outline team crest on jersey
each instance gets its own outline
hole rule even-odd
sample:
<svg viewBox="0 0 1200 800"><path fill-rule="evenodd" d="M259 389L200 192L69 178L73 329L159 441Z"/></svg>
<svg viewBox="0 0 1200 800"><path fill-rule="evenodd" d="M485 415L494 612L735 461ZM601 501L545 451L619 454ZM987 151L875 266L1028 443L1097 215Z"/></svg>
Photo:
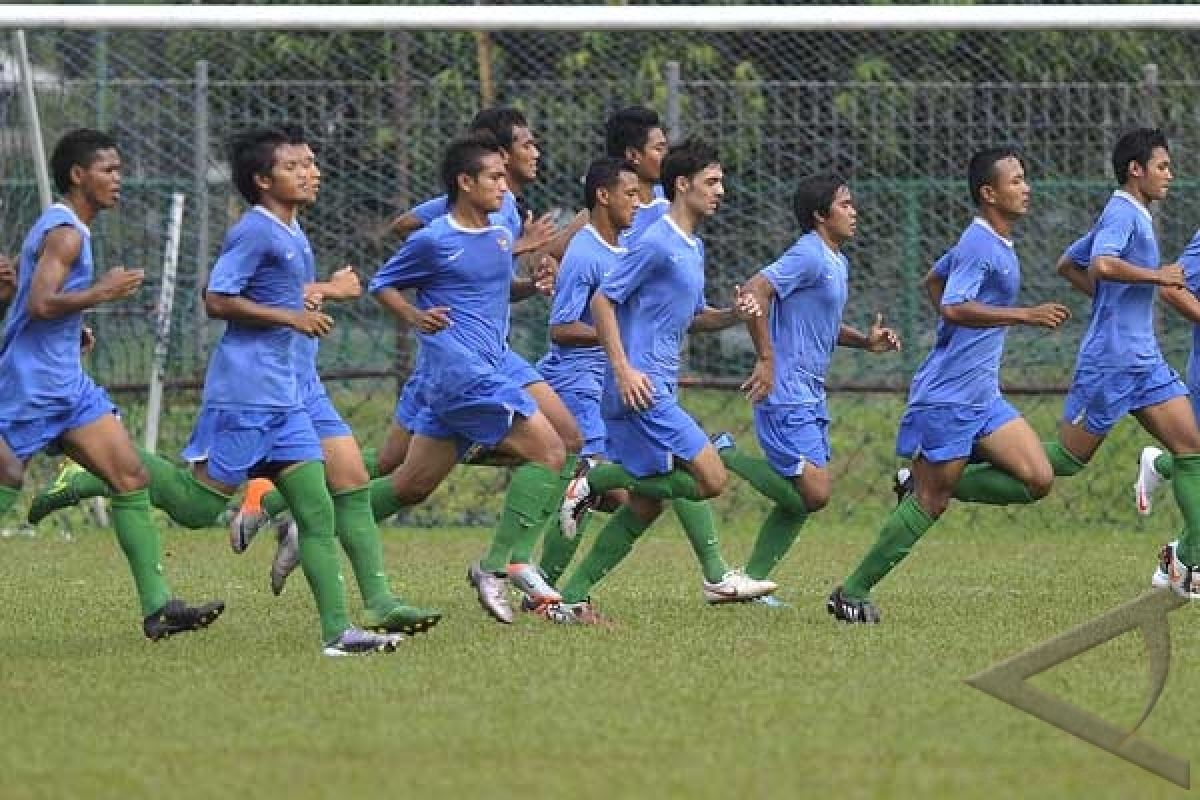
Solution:
<svg viewBox="0 0 1200 800"><path fill-rule="evenodd" d="M505 237L502 236L497 239L498 246L503 250L507 251L509 248L509 240Z"/></svg>

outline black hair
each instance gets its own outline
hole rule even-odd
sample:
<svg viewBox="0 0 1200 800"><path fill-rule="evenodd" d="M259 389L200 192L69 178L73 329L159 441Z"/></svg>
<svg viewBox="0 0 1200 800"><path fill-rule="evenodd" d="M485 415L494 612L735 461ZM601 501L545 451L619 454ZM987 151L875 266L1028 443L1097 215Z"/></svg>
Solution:
<svg viewBox="0 0 1200 800"><path fill-rule="evenodd" d="M296 143L285 131L273 128L264 128L238 134L232 140L230 146L230 161L233 180L236 189L246 202L253 205L260 201L261 191L254 179L258 176L270 176L276 160L276 152L280 147Z"/></svg>
<svg viewBox="0 0 1200 800"><path fill-rule="evenodd" d="M640 152L645 148L651 130L662 127L658 113L652 109L641 106L632 106L618 111L609 117L605 125L606 152L610 157L625 158L627 149L631 148Z"/></svg>
<svg viewBox="0 0 1200 800"><path fill-rule="evenodd" d="M458 177L463 174L476 177L483 168L483 159L489 154L502 154L501 146L488 132L478 131L466 137L452 141L447 147L442 159L440 172L449 203L453 207L459 192Z"/></svg>
<svg viewBox="0 0 1200 800"><path fill-rule="evenodd" d="M1122 134L1115 145L1112 156L1112 164L1116 180L1119 185L1125 184L1129 176L1129 163L1135 161L1144 168L1148 165L1154 149L1159 147L1169 151L1167 136L1159 129L1139 128Z"/></svg>
<svg viewBox="0 0 1200 800"><path fill-rule="evenodd" d="M990 185L994 186L996 167L998 163L1008 158L1020 160L1020 156L1014 149L1006 147L990 147L975 153L969 161L967 175L969 195L972 201L977 207L982 205L981 191L983 186Z"/></svg>
<svg viewBox="0 0 1200 800"><path fill-rule="evenodd" d="M472 133L483 131L491 134L497 144L506 150L511 150L513 143L513 130L518 127L528 127L527 121L522 112L514 108L502 108L485 108L476 114L468 129Z"/></svg>
<svg viewBox="0 0 1200 800"><path fill-rule="evenodd" d="M598 192L601 188L612 190L616 188L621 172L628 172L636 175L636 171L632 163L623 158L604 157L595 160L589 165L584 182L584 206L590 210L594 209L597 203Z"/></svg>
<svg viewBox="0 0 1200 800"><path fill-rule="evenodd" d="M94 162L99 151L118 147L115 140L110 134L90 129L76 129L67 133L58 140L50 159L50 166L56 189L61 194L68 192L71 187L71 169L76 166L87 168Z"/></svg>
<svg viewBox="0 0 1200 800"><path fill-rule="evenodd" d="M806 233L814 230L817 223L816 215L828 217L838 189L847 185L845 179L836 174L828 173L806 177L800 181L793 196L793 210L801 231Z"/></svg>
<svg viewBox="0 0 1200 800"><path fill-rule="evenodd" d="M715 147L698 138L691 138L670 148L662 164L661 181L666 197L674 201L676 180L680 177L692 178L711 165L719 164L719 156Z"/></svg>

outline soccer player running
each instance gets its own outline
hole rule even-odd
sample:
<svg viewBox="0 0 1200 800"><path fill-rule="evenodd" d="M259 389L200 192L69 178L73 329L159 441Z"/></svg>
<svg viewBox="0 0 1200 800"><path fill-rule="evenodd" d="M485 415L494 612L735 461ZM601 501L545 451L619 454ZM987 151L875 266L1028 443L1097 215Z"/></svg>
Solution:
<svg viewBox="0 0 1200 800"><path fill-rule="evenodd" d="M638 178L639 204L630 227L622 232L621 242L627 246L634 244L648 228L666 214L670 206L660 183L662 163L668 149L668 142L658 114L654 110L640 106L632 106L616 112L606 121L605 130L606 151L610 157L626 159L634 168Z"/></svg>
<svg viewBox="0 0 1200 800"><path fill-rule="evenodd" d="M601 284L590 305L598 337L610 361L601 404L607 434L606 451L614 463L600 464L569 484L560 516L564 535L573 536L580 511L608 490L622 488L631 492L630 502L615 513L562 590L562 604L546 607L546 618L561 624L595 624L605 622L590 604L590 590L630 552L635 541L661 513L666 498L699 500L719 496L727 481L727 473L708 437L678 403L676 395L680 350L687 331L716 331L730 327L759 312L751 296L736 295L734 309L715 309L705 303L704 249L695 228L715 213L724 192L717 150L696 139L670 149L662 168L665 190L672 203L668 215L650 227ZM715 546L716 532L711 528L701 543L688 533L704 571L703 595L710 602L729 602L767 595L776 588L771 581L757 581L727 567Z"/></svg>
<svg viewBox="0 0 1200 800"><path fill-rule="evenodd" d="M506 189L504 152L492 137L483 134L451 143L442 162L442 175L451 211L410 236L370 282L369 290L388 311L400 315L407 304L401 291L416 289L416 308L446 308L451 324L435 332L419 334L418 369L422 370L419 405L406 458L390 478L373 481L377 514L384 516L422 501L437 488L471 446L482 445L523 462L513 474L505 500L504 512L486 555L468 568L468 580L476 587L482 607L499 622L512 623L512 610L506 594L506 576L537 602L556 602L560 597L532 564L512 561L513 552L529 552L556 508L566 483L574 473L575 456L569 456L557 432L533 398L507 368L509 307L514 235L508 227L495 224L490 216L502 206Z"/></svg>
<svg viewBox="0 0 1200 800"><path fill-rule="evenodd" d="M193 607L172 595L162 573L159 536L150 515L147 472L107 393L93 382L81 367L82 310L131 297L142 284L143 271L116 267L95 280L90 225L102 211L115 207L119 199L122 165L115 141L105 133L82 129L69 132L57 144L50 158L54 182L63 199L42 213L23 242L15 291L0 353L0 454L0 514L14 504L27 461L38 452L60 450L102 478L112 489L112 514L118 542L130 566L142 610L144 636L154 640L208 626L223 612L224 604L218 600Z"/></svg>
<svg viewBox="0 0 1200 800"><path fill-rule="evenodd" d="M792 204L802 235L778 260L758 272L743 287L770 316L753 317L749 324L759 357L744 387L753 406L754 428L766 458L757 458L738 450L731 435L722 433L714 442L725 465L775 504L760 528L745 571L750 578L765 580L788 551L809 514L826 506L831 490L825 378L834 348L839 345L880 353L901 349L895 332L883 326L881 313L866 334L842 322L848 291L848 262L841 247L856 234L857 213L849 187L840 176L827 174L806 178L798 184ZM755 601L770 606L786 606L771 594Z"/></svg>
<svg viewBox="0 0 1200 800"><path fill-rule="evenodd" d="M995 504L1029 503L1049 493L1061 453L1050 457L1032 428L999 392L999 371L1007 329L1016 325L1056 328L1069 318L1069 310L1056 302L1019 308L1020 266L1012 241L1012 229L1028 211L1030 192L1022 162L1014 151L998 147L975 154L968 165L968 187L978 214L935 270L946 273L934 348L915 374L897 436L896 454L912 459L913 489L886 518L878 539L855 570L827 599L827 611L838 619L852 623L878 623L881 615L869 598L871 590L907 556L915 544L945 511L950 499Z"/></svg>

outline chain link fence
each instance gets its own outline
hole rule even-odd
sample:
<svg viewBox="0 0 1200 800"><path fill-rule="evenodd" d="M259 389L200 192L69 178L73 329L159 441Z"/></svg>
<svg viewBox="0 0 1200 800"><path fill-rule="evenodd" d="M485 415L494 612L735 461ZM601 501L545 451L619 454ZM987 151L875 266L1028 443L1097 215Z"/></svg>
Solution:
<svg viewBox="0 0 1200 800"><path fill-rule="evenodd" d="M602 121L615 109L639 102L660 109L674 138L695 133L718 143L727 177L726 203L706 229L711 300L722 303L733 286L779 254L795 237L789 197L798 176L834 169L850 178L860 209L860 234L847 250L853 268L847 321L863 325L879 310L904 335L905 351L893 357L838 352L833 366L835 464L843 473L832 512L874 518L885 503L894 432L909 379L931 344L935 313L920 293L919 279L971 218L963 173L971 152L988 144L1012 144L1022 150L1035 193L1034 210L1018 231L1025 301L1066 300L1078 317L1061 332L1011 331L1004 375L1020 406L1047 438L1052 435L1088 309L1052 271L1061 249L1087 228L1112 189L1108 152L1120 131L1135 124L1161 124L1171 136L1180 179L1158 216L1165 258L1180 252L1199 220L1192 167L1200 97L1193 33L500 33L64 32L29 34L39 112L48 148L65 129L86 125L115 131L126 166L121 209L100 217L95 230L97 264L145 267L149 279L138 299L91 313L100 342L89 366L98 380L114 389L134 431L140 429L171 192L185 193L186 210L160 447L174 453L188 435L209 348L221 329L204 318L198 294L226 229L243 210L230 184L223 153L230 133L253 125L287 123L303 125L316 146L323 172L321 200L303 219L324 272L353 263L368 277L398 244L387 231L387 219L439 191L436 169L441 149L483 104L516 105L528 115L543 152L539 181L527 191L532 208L574 210L582 204L580 176L602 149ZM380 442L414 344L368 299L336 308L337 330L321 346L321 366L338 403L366 446ZM1125 422L1091 469L1020 520L1060 526L1066 508L1083 524L1117 529L1138 524L1123 503L1141 433ZM706 428L729 428L752 442L749 407L731 390L744 376L752 360L748 337L737 329L688 341L685 371L697 387L684 396ZM12 55L0 50L0 248L13 253L37 212L37 195ZM459 471L450 488L406 519L431 524L487 521L506 472L479 468ZM547 303L536 298L514 306L513 346L531 359L545 351ZM1184 321L1165 313L1159 322L1168 358L1182 370L1191 333ZM757 518L762 502L739 486L720 503L727 515ZM955 516L1008 513L972 508Z"/></svg>

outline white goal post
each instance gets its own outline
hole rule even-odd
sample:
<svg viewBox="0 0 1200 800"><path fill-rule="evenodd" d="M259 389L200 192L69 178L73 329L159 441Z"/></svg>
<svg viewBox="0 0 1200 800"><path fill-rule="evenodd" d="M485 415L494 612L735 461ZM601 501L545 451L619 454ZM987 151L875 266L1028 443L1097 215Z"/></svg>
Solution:
<svg viewBox="0 0 1200 800"><path fill-rule="evenodd" d="M807 30L812 31L921 30L1171 30L1200 28L1200 5L954 5L778 6L744 5L670 6L589 5L431 6L377 5L28 5L0 4L0 26L8 28L43 29L272 29L322 31L345 30L555 30L559 31L632 30L736 31Z"/></svg>

